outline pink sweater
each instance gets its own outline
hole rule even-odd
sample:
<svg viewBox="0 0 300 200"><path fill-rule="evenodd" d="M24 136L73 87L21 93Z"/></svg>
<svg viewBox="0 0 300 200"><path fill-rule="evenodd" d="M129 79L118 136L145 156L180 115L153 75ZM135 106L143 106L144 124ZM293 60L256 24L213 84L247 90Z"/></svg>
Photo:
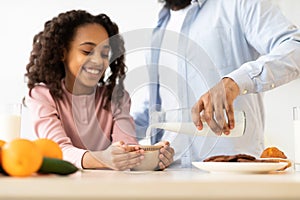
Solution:
<svg viewBox="0 0 300 200"><path fill-rule="evenodd" d="M111 143L122 140L126 143L137 143L135 135L135 129L133 120L129 113L130 111L130 99L128 93L125 93L120 110L116 110L114 105L106 111L103 107L105 102L103 98L105 87L97 87L95 94L87 95L82 95L76 96L67 91L62 80L63 95L61 100L56 100L51 96L48 88L42 84L33 88L30 94L26 98L26 103L29 108L32 118L35 132L39 138L48 138L53 140L59 144L63 152L64 159L71 162L81 169L82 165L82 159L83 155L87 150L94 151L106 149Z"/></svg>

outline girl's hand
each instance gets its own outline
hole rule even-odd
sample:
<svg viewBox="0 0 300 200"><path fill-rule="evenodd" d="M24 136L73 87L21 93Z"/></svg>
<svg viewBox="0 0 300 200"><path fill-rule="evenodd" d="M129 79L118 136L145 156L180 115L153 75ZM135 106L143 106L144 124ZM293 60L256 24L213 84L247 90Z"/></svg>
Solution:
<svg viewBox="0 0 300 200"><path fill-rule="evenodd" d="M109 168L116 170L124 170L132 168L140 164L141 160L144 158L143 155L144 151L140 149L138 145L134 147L130 147L127 145L122 141L119 142L116 142L109 146L106 150L102 151L93 152L92 155L96 157L94 158L96 159L106 167Z"/></svg>
<svg viewBox="0 0 300 200"><path fill-rule="evenodd" d="M170 143L167 141L163 141L159 142L155 145L160 145L164 146L160 149L160 153L159 157L160 161L159 164L159 168L162 170L168 167L173 161L174 154L174 150L171 146L170 148Z"/></svg>

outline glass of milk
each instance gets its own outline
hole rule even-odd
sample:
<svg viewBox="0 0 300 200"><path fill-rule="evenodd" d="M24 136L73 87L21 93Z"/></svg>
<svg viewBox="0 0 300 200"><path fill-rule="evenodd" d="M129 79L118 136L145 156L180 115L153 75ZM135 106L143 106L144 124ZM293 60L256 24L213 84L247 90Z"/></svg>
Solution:
<svg viewBox="0 0 300 200"><path fill-rule="evenodd" d="M295 106L297 107L293 107L293 119L294 137L294 157L295 169L296 171L300 171L300 106Z"/></svg>
<svg viewBox="0 0 300 200"><path fill-rule="evenodd" d="M180 108L180 109L157 111L150 113L150 126L148 127L146 135L149 135L152 128L159 129L163 129L169 131L188 135L201 136L209 136L232 137L239 137L243 135L246 127L246 122L245 115L244 111L235 110L234 114L235 120L235 129L231 130L229 135L222 134L217 136L209 127L204 121L202 130L198 130L192 121L191 116L191 108Z"/></svg>
<svg viewBox="0 0 300 200"><path fill-rule="evenodd" d="M16 138L20 137L21 122L22 104L20 103L11 103L7 104L0 104L0 139L5 141L8 142Z"/></svg>

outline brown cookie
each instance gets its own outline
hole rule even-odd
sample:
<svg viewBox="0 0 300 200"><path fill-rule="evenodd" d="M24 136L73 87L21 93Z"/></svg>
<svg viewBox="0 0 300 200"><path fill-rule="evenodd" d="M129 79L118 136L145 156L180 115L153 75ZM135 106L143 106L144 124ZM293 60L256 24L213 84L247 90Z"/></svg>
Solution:
<svg viewBox="0 0 300 200"><path fill-rule="evenodd" d="M242 154L239 154L235 155L219 155L210 157L205 159L203 162L241 162L237 160L241 160L241 159L246 161L247 160L251 161L255 160L255 157L251 156L252 155Z"/></svg>

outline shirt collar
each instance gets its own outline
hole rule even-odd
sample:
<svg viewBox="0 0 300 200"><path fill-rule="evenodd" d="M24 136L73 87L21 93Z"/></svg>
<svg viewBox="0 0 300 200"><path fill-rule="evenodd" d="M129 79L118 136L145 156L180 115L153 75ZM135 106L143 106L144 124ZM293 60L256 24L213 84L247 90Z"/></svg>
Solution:
<svg viewBox="0 0 300 200"><path fill-rule="evenodd" d="M159 14L159 18L158 25L157 27L161 27L163 26L165 25L162 25L166 23L168 18L169 18L170 12L170 10L164 7L160 12ZM200 9L207 0L191 0L191 3L194 4L198 4L198 5Z"/></svg>

